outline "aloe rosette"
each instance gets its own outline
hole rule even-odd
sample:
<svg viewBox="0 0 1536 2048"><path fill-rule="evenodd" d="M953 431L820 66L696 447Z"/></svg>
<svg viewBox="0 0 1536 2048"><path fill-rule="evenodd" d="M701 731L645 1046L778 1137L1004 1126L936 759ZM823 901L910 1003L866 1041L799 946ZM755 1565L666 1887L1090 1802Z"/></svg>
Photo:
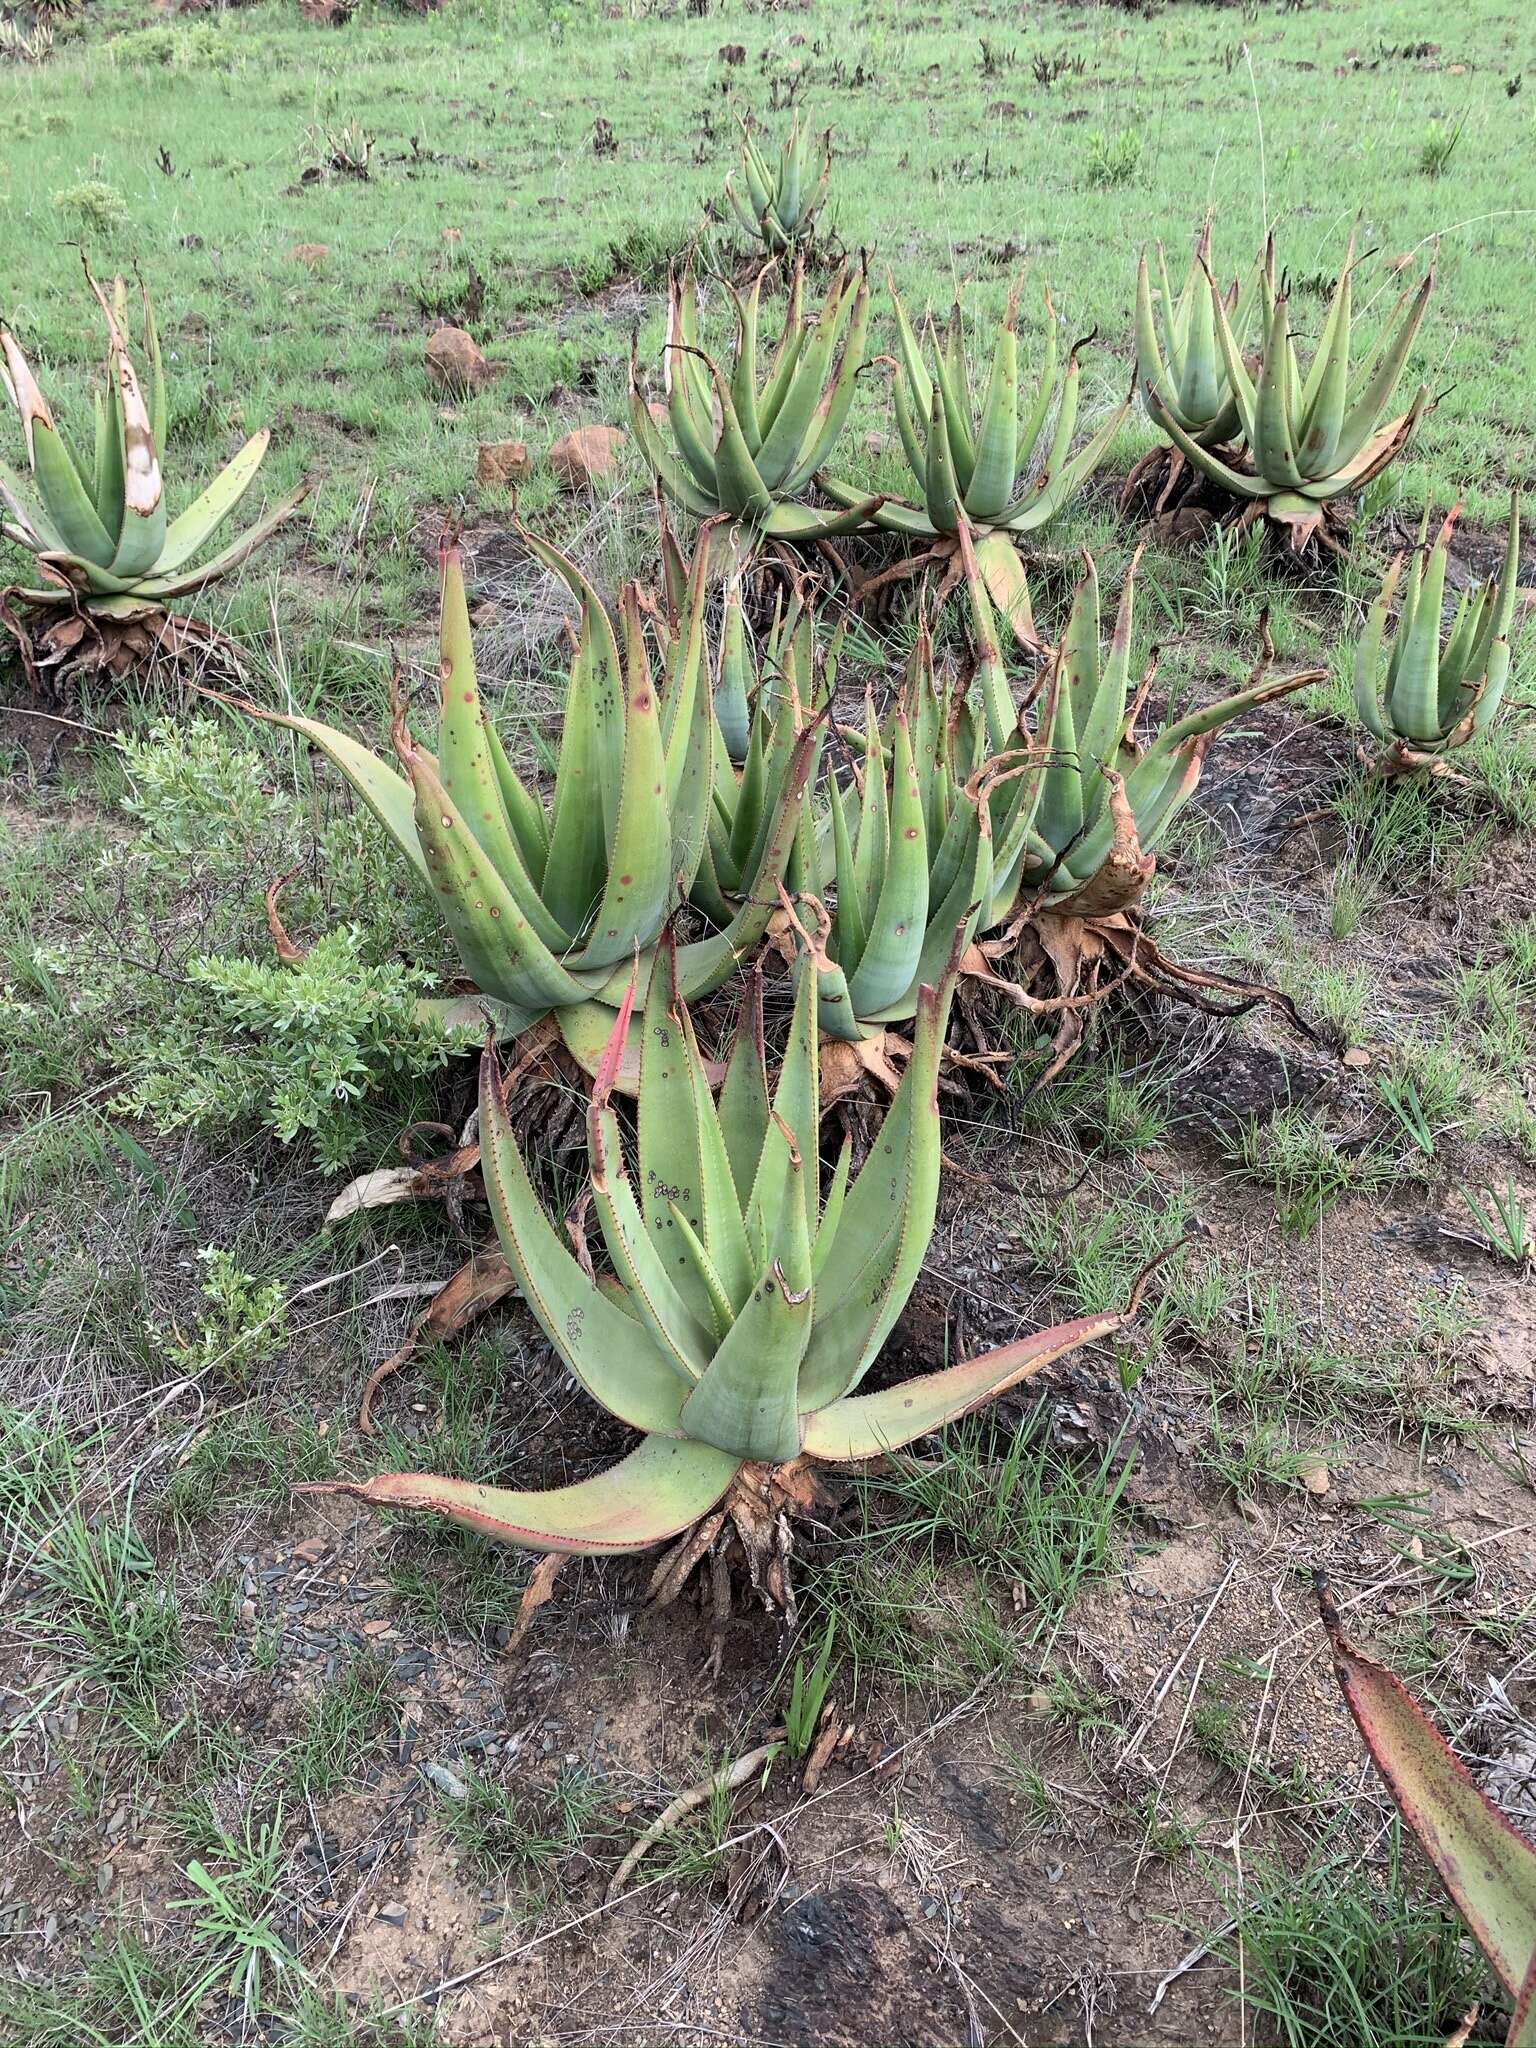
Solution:
<svg viewBox="0 0 1536 2048"><path fill-rule="evenodd" d="M553 1011L572 1050L588 1064L630 982L637 953L647 975L666 918L692 887L708 845L717 728L704 653L708 536L694 555L685 614L660 685L652 672L636 589L627 585L620 600L623 648L598 594L574 563L526 530L522 536L535 557L564 581L580 608L581 624L567 688L552 795L547 802L515 770L478 692L460 555L453 545L443 550L438 753L414 739L398 704L391 734L402 774L344 732L306 717L259 713L304 734L341 770L437 898L469 977L495 1005L502 1030L515 1034ZM676 975L686 997L696 997L720 983L764 934L792 850L810 766L812 735L794 745L739 905L720 931L679 948Z"/></svg>
<svg viewBox="0 0 1536 2048"><path fill-rule="evenodd" d="M899 343L893 370L894 407L901 443L921 496L918 504L888 498L870 515L878 526L952 555L963 527L974 533L983 573L1001 596L1001 579L1011 577L1018 586L1013 601L1021 630L1028 615L1028 599L1013 542L1045 527L1080 490L1109 447L1129 411L1129 397L1073 452L1080 397L1079 344L1069 348L1064 370L1059 368L1061 322L1045 286L1045 326L1032 393L1020 386L1017 324L1018 286L1012 291L993 343L990 367L979 404L972 388L963 322L958 302L953 306L942 343L931 316L926 322L927 355L891 279L887 278ZM822 487L834 501L851 507L861 500L856 486L823 476ZM1055 418L1042 460L1035 461L1054 407Z"/></svg>
<svg viewBox="0 0 1536 2048"><path fill-rule="evenodd" d="M719 924L726 922L745 898L756 893L764 878L764 851L770 842L789 778L803 773L806 789L814 788L825 742L828 709L835 687L846 622L840 622L823 647L810 606L797 599L777 614L759 657L754 654L744 614L740 565L728 578L722 610L713 701L715 713L714 793L705 848L691 892L692 903ZM809 799L801 808L784 879L790 890L818 886L821 869Z"/></svg>
<svg viewBox="0 0 1536 2048"><path fill-rule="evenodd" d="M831 129L820 137L819 170L812 152L812 134L795 115L774 164L770 162L757 140L750 123L743 120L740 169L743 189L738 191L732 176L725 183L726 197L747 236L761 240L769 256L779 256L808 242L814 234L816 220L826 197L830 177Z"/></svg>
<svg viewBox="0 0 1536 2048"><path fill-rule="evenodd" d="M166 445L167 398L160 343L148 293L142 293L144 382L126 341L127 303L124 281L116 278L110 298L86 272L105 320L108 340L104 385L95 394L94 427L88 455L72 442L58 423L14 334L0 328L5 387L23 426L30 481L0 464L0 496L8 515L0 531L34 557L48 585L18 593L28 605L79 607L102 619L132 620L196 593L243 562L301 502L308 486L295 490L218 553L198 559L219 526L232 514L258 475L269 440L267 429L256 433L202 493L171 520L161 462Z"/></svg>
<svg viewBox="0 0 1536 2048"><path fill-rule="evenodd" d="M1026 781L1030 794L1018 813L1019 854L994 889L992 910L966 960L967 970L1031 1013L1056 1019L1052 1056L1034 1084L1043 1087L1083 1041L1087 1010L1127 980L1209 1008L1207 992L1231 998L1239 1010L1265 1000L1306 1030L1292 1003L1272 989L1184 966L1165 955L1147 930L1139 903L1156 870L1156 849L1197 786L1209 748L1222 729L1250 711L1322 679L1320 667L1270 679L1268 637L1246 688L1163 726L1144 747L1134 736L1156 672L1155 649L1133 690L1130 662L1138 549L1127 571L1107 648L1102 641L1098 575L1085 549L1083 577L1037 698L1018 713L1014 739L1006 740L1012 705L997 626L973 557L966 558L975 636L981 655L977 678L978 710L999 757L994 764L994 805L1014 775Z"/></svg>
<svg viewBox="0 0 1536 2048"><path fill-rule="evenodd" d="M1202 447L1215 447L1238 436L1243 422L1217 335L1210 288L1212 213L1208 211L1196 238L1193 255L1178 292L1172 286L1162 242L1155 243L1156 283L1152 278L1144 248L1139 256L1135 305L1135 336L1138 385L1148 403L1154 394L1160 408ZM1234 278L1222 298L1231 333L1241 350L1251 322L1265 260L1261 257L1243 288Z"/></svg>
<svg viewBox="0 0 1536 2048"><path fill-rule="evenodd" d="M986 597L967 544L974 623L981 659L969 690L949 704L938 687L930 631L922 621L897 701L882 726L866 700L861 761L842 786L833 779L817 833L832 855L827 871L835 885L834 908L817 943L822 1027L830 1037L862 1041L915 1017L922 987L935 979L958 931L961 948L1002 920L1013 903L1031 848L1045 759L1018 730Z"/></svg>
<svg viewBox="0 0 1536 2048"><path fill-rule="evenodd" d="M1121 1328L1131 1310L1077 1319L976 1359L866 1394L859 1389L913 1289L933 1228L941 1167L936 1077L954 973L922 992L913 1056L862 1169L851 1173L849 1140L823 1188L819 1164L817 977L801 975L783 1066L770 1096L758 1002L746 1003L716 1104L664 947L645 1005L635 1168L631 1173L610 1091L625 1032L621 1012L591 1100L588 1131L590 1207L600 1229L607 1271L579 1258L541 1206L514 1138L494 1054L483 1061L480 1121L486 1182L504 1254L551 1347L593 1400L641 1434L639 1444L613 1468L570 1486L529 1493L428 1474L391 1474L333 1487L375 1506L436 1514L499 1540L544 1553L639 1551L679 1535L727 1503L738 1528L773 1538L762 1502L792 1494L791 1468L865 1460L943 1427L1065 1352Z"/></svg>
<svg viewBox="0 0 1536 2048"><path fill-rule="evenodd" d="M1287 528L1293 548L1303 548L1323 526L1326 506L1343 494L1361 488L1401 452L1430 404L1429 389L1421 383L1406 413L1386 419L1433 288L1433 264L1417 287L1404 290L1358 369L1352 363L1354 237L1351 233L1311 365L1303 372L1291 331L1288 287L1276 284L1272 246L1258 275L1257 365L1251 374L1215 277L1206 269L1206 290L1223 367L1248 455L1242 468L1189 431L1163 396L1156 378L1139 373L1143 397L1153 421L1192 465L1228 493Z"/></svg>
<svg viewBox="0 0 1536 2048"><path fill-rule="evenodd" d="M1361 722L1384 750L1381 764L1386 774L1444 773L1448 758L1487 728L1503 700L1511 667L1510 631L1519 577L1519 493L1512 492L1503 566L1476 591L1463 590L1448 635L1442 617L1451 536L1459 507L1448 514L1433 545L1427 545L1428 510L1410 566L1398 620L1383 663L1388 614L1402 575L1403 556L1393 559L1357 644L1353 672L1354 700Z"/></svg>
<svg viewBox="0 0 1536 2048"><path fill-rule="evenodd" d="M1084 567L1043 699L1036 732L1045 754L1043 780L1022 880L1023 891L1045 909L1092 916L1124 909L1142 894L1155 869L1155 852L1198 784L1209 749L1221 730L1252 711L1323 678L1318 668L1266 678L1262 661L1247 687L1163 725L1144 746L1134 736L1157 667L1154 654L1133 693L1130 666L1138 550L1126 572L1107 649L1102 641L1099 577L1091 555L1083 551Z"/></svg>
<svg viewBox="0 0 1536 2048"><path fill-rule="evenodd" d="M630 412L636 440L661 489L672 502L703 519L724 515L767 539L807 544L863 525L880 501L856 494L841 512L797 503L831 453L852 406L858 372L863 367L870 311L868 280L862 261L854 275L840 267L814 320L802 317L803 265L795 260L782 327L766 376L758 372L761 290L773 264L766 265L744 293L725 282L735 315L736 339L724 370L700 346L696 281L691 261L669 280L664 380L674 455L640 393L636 363L631 363Z"/></svg>

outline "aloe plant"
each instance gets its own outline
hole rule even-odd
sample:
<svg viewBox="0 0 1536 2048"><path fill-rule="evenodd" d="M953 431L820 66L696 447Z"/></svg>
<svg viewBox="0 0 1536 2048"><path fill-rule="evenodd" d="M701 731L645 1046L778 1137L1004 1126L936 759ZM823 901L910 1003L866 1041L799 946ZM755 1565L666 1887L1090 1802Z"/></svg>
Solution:
<svg viewBox="0 0 1536 2048"><path fill-rule="evenodd" d="M752 653L744 612L740 561L728 577L722 612L713 702L716 720L714 792L706 845L690 895L694 905L720 924L764 882L763 857L782 805L788 776L799 775L800 749L810 749L804 771L806 787L813 789L821 759L846 622L842 620L822 647L812 609L798 598L777 614L758 660ZM791 890L819 886L821 873L809 800L800 809L798 827L783 879Z"/></svg>
<svg viewBox="0 0 1536 2048"><path fill-rule="evenodd" d="M868 1394L858 1391L913 1288L933 1229L941 1163L936 1081L954 968L921 994L913 1057L864 1166L853 1174L848 1140L824 1188L819 1167L817 978L801 974L783 1066L770 1096L757 999L745 1005L716 1106L666 946L661 949L645 1005L635 1170L631 1173L611 1096L629 1006L622 1007L589 1105L589 1196L610 1270L597 1274L543 1210L514 1137L494 1052L482 1061L480 1122L486 1182L504 1254L551 1346L594 1401L643 1435L635 1450L599 1476L546 1492L518 1492L460 1479L408 1472L328 1485L374 1506L439 1515L498 1540L545 1553L642 1551L699 1524L705 1541L728 1513L745 1542L772 1547L778 1504L792 1496L803 1465L853 1463L899 1448L965 1414L1069 1350L1119 1329L1134 1309L1079 1318L988 1354Z"/></svg>
<svg viewBox="0 0 1536 2048"><path fill-rule="evenodd" d="M925 321L926 354L892 280L887 280L899 338L893 369L894 406L901 443L921 496L918 504L888 498L867 513L877 526L929 545L927 555L949 556L952 566L941 595L959 578L958 539L962 528L973 533L982 570L1001 601L1004 580L1014 585L1013 609L1021 633L1028 622L1028 592L1013 543L1047 525L1078 492L1104 454L1129 412L1129 397L1074 454L1071 448L1079 407L1079 344L1069 348L1064 371L1058 373L1060 322L1047 286L1044 291L1045 327L1032 395L1019 387L1016 286L994 338L989 369L979 407L974 394L959 303L954 303L942 342L931 316ZM819 480L828 497L852 510L866 503L857 487L824 474ZM1054 407L1054 425L1042 462L1034 459Z"/></svg>
<svg viewBox="0 0 1536 2048"><path fill-rule="evenodd" d="M1288 285L1276 285L1272 244L1258 275L1258 355L1255 375L1250 373L1219 287L1207 266L1206 287L1221 360L1247 449L1244 467L1205 444L1185 426L1154 378L1139 372L1146 407L1154 421L1189 463L1222 489L1283 526L1298 551L1322 529L1326 506L1343 494L1361 488L1399 454L1431 403L1428 387L1421 384L1406 413L1386 418L1433 287L1433 264L1417 287L1403 292L1359 368L1352 368L1354 245L1351 234L1310 368L1303 374L1291 333Z"/></svg>
<svg viewBox="0 0 1536 2048"><path fill-rule="evenodd" d="M47 585L17 593L29 606L85 608L96 618L132 621L198 592L243 562L303 500L308 486L297 489L216 554L198 559L218 527L231 515L258 475L269 440L269 430L259 430L197 498L171 520L162 468L167 436L167 395L158 333L148 293L142 291L142 359L147 369L147 394L125 336L128 303L123 279L116 278L109 298L87 269L86 277L100 307L109 337L103 388L97 390L89 455L61 429L14 334L0 327L6 367L3 383L22 424L31 482L0 464L0 499L8 515L0 531L34 557Z"/></svg>
<svg viewBox="0 0 1536 2048"><path fill-rule="evenodd" d="M745 192L738 192L732 178L726 178L725 194L747 236L760 240L770 258L792 251L810 241L829 186L831 155L831 129L821 135L819 172L810 154L813 137L794 116L775 165L771 164L755 137L750 122L742 120L741 174Z"/></svg>
<svg viewBox="0 0 1536 2048"><path fill-rule="evenodd" d="M852 404L857 374L864 364L870 307L868 282L862 261L855 275L840 267L814 320L802 318L803 265L798 256L792 268L783 323L766 377L758 378L761 291L774 266L766 264L744 293L723 280L734 311L737 335L724 370L700 345L696 283L691 258L681 276L670 276L664 372L668 419L677 454L668 447L640 392L637 365L631 362L630 411L636 441L666 497L701 518L726 516L766 539L805 544L864 525L880 501L854 493L845 511L825 511L798 502L832 451Z"/></svg>
<svg viewBox="0 0 1536 2048"><path fill-rule="evenodd" d="M1195 241L1193 255L1178 293L1172 289L1162 242L1154 243L1158 282L1152 283L1145 248L1139 256L1135 308L1137 383L1148 403L1154 394L1161 409L1203 447L1215 447L1238 436L1243 419L1217 338L1210 285L1213 212L1208 209ZM1230 329L1240 351L1245 343L1264 265L1262 255L1244 286L1234 279L1220 298Z"/></svg>
<svg viewBox="0 0 1536 2048"><path fill-rule="evenodd" d="M1433 1866L1514 2006L1507 2048L1536 2048L1536 1847L1495 1807L1398 1679L1385 1668L1362 1655L1346 1638L1327 1587L1319 1586L1319 1599L1336 1675L1348 1707L1372 1759L1410 1832Z"/></svg>
<svg viewBox="0 0 1536 2048"><path fill-rule="evenodd" d="M1432 547L1427 545L1427 508L1382 676L1382 654L1388 614L1403 571L1403 556L1393 558L1358 643L1354 665L1354 700L1361 722L1384 750L1381 766L1388 774L1443 773L1449 757L1486 729L1501 704L1510 671L1509 635L1519 577L1519 492L1512 492L1505 553L1500 574L1488 578L1476 595L1464 590L1447 636L1442 619L1450 538L1460 506L1451 508Z"/></svg>
<svg viewBox="0 0 1536 2048"><path fill-rule="evenodd" d="M1262 660L1248 686L1161 727L1144 747L1134 735L1156 671L1155 655L1132 692L1130 662L1138 549L1126 573L1107 650L1102 646L1099 580L1091 554L1083 550L1084 571L1050 673L1035 730L1047 759L1021 886L1043 909L1090 917L1124 910L1140 897L1155 870L1155 851L1198 784L1207 753L1222 729L1262 705L1287 696L1324 677L1320 667L1266 679Z"/></svg>
<svg viewBox="0 0 1536 2048"><path fill-rule="evenodd" d="M342 731L308 718L268 712L258 714L304 734L339 768L436 896L470 978L497 1006L504 1031L515 1034L554 1011L573 1053L590 1062L628 985L637 952L647 973L668 914L693 887L708 845L714 789L717 728L703 650L709 535L700 542L690 573L686 616L660 687L651 672L637 591L628 585L620 598L623 647L596 592L574 563L526 530L521 535L535 557L564 581L581 608L581 628L570 672L551 798L547 801L518 776L482 703L476 678L461 560L456 545L443 548L438 754L412 737L402 705L396 706L391 735L403 775ZM790 748L754 859L739 875L740 901L721 931L680 948L676 973L685 996L694 998L719 984L766 930L798 829L815 736L807 731Z"/></svg>
<svg viewBox="0 0 1536 2048"><path fill-rule="evenodd" d="M948 705L937 687L930 630L921 620L901 692L882 727L866 699L861 762L843 787L832 781L818 836L833 854L825 869L835 886L835 907L818 942L822 1028L832 1037L859 1041L914 1017L920 988L933 979L959 931L962 948L1000 922L1013 904L1030 852L1045 759L1019 731L985 594L967 538L965 549L979 662L970 690Z"/></svg>

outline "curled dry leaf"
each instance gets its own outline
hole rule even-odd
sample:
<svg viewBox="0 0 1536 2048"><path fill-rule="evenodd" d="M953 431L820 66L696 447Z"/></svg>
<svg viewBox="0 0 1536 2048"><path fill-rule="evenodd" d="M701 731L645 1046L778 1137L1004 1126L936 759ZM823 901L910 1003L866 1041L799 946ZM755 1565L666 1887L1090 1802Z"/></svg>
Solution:
<svg viewBox="0 0 1536 2048"><path fill-rule="evenodd" d="M450 1338L517 1288L517 1281L499 1251L491 1250L474 1254L438 1292L401 1347L372 1372L359 1405L358 1426L365 1433L372 1433L371 1408L380 1386L412 1360L424 1343Z"/></svg>

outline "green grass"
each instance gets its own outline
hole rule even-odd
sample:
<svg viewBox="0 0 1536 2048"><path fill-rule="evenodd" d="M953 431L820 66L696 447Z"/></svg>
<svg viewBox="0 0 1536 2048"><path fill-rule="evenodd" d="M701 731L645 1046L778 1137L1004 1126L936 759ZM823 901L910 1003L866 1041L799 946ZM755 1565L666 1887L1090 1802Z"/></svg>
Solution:
<svg viewBox="0 0 1536 2048"><path fill-rule="evenodd" d="M344 35L310 26L276 4L182 23L115 0L45 66L12 68L0 84L16 196L0 223L8 315L63 387L98 354L95 322L67 238L79 235L96 265L138 266L153 283L171 358L174 474L184 491L261 422L277 429L265 487L275 494L309 471L318 487L297 531L248 572L228 603L234 628L268 637L267 580L275 563L301 548L312 567L301 623L284 620L289 656L355 631L358 604L386 632L418 617L427 562L408 542L421 510L492 504L473 485L475 440L519 433L537 447L570 417L618 419L632 307L610 311L601 294L632 276L649 295L639 320L642 361L654 366L660 333L654 286L720 195L735 149L716 50L734 30L754 53L750 71L730 81L759 113L794 68L798 103L836 138L829 217L843 241L894 265L910 303L946 304L954 277L978 270L973 304L1000 310L1014 258L1000 254L1009 237L1045 269L1072 331L1103 337L1086 359L1086 414L1099 414L1125 386L1135 243L1155 235L1181 251L1208 196L1219 208L1218 261L1245 262L1268 212L1282 222L1283 258L1303 284L1335 265L1356 206L1373 245L1393 257L1441 237L1438 284L1414 360L1444 397L1403 466L1406 502L1470 491L1470 516L1496 516L1524 395L1536 375L1536 342L1509 287L1527 237L1504 167L1529 138L1529 110L1499 84L1519 56L1519 10L1487 0L1458 19L1479 60L1460 78L1402 58L1352 69L1345 54L1372 42L1367 0L1303 11L1268 10L1242 29L1252 56L1227 69L1208 13L1174 8L1149 19L1104 10L1074 45L1085 69L1041 88L1028 68L1061 40L1055 22L1031 23L1003 80L984 74L969 18L866 13L854 24L824 0L797 16L798 49L734 9L617 19L529 0L459 0L451 26L364 9ZM504 374L472 400L443 409L420 374L420 348L435 319L465 313L470 263L486 285L472 331ZM1444 26L1430 0L1405 0L1393 17L1406 42ZM366 179L330 168L343 131L373 139ZM1425 136L1432 121L1457 126L1455 151L1425 175ZM613 124L616 154L592 150L596 115ZM541 479L524 493L528 513L545 513L551 491ZM312 269L286 253L300 242L330 250ZM1358 296L1385 311L1379 263ZM1123 459L1151 439L1139 421L1121 435ZM867 425L884 405L871 379Z"/></svg>
<svg viewBox="0 0 1536 2048"><path fill-rule="evenodd" d="M1057 1449L1049 1439L1049 1412L1042 1405L1011 1431L994 1420L951 1430L931 1456L894 1458L889 1475L860 1484L862 1522L807 1572L807 1594L836 1627L839 1650L858 1673L886 1672L914 1685L964 1685L984 1671L1013 1669L1025 1652L1044 1653L1084 1594L1116 1569L1128 1521L1122 1498L1131 1458L1117 1442L1081 1458Z"/></svg>
<svg viewBox="0 0 1536 2048"><path fill-rule="evenodd" d="M498 1876L514 1888L527 1912L539 1911L591 1874L601 1857L621 1839L624 1823L615 1811L613 1790L583 1766L565 1763L548 1782L528 1782L520 1765L512 1782L471 1772L465 1775L466 1797L438 1799L436 1814L445 1838L470 1857L476 1870L486 1877Z"/></svg>
<svg viewBox="0 0 1536 2048"><path fill-rule="evenodd" d="M1473 2039L1490 2042L1504 2038L1489 2002L1486 1970L1448 1913L1423 1897L1404 1863L1395 1820L1380 1869L1362 1869L1333 1848L1324 1848L1299 1872L1264 1865L1249 1871L1235 1932L1217 1937L1214 1953L1243 1972L1250 2027L1281 2048L1439 2048L1468 2007L1480 2002L1485 2017Z"/></svg>
<svg viewBox="0 0 1536 2048"><path fill-rule="evenodd" d="M296 1797L322 1798L356 1778L383 1724L387 1709L388 1666L376 1656L362 1655L316 1689L306 1702L298 1732L285 1757L288 1780Z"/></svg>

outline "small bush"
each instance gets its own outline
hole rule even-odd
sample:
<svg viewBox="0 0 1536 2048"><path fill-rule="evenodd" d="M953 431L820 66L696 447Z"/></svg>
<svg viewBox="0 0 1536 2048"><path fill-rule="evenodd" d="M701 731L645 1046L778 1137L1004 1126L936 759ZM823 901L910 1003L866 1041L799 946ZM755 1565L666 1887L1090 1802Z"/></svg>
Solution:
<svg viewBox="0 0 1536 2048"><path fill-rule="evenodd" d="M392 1079L419 1078L442 1067L459 1042L418 1007L425 974L396 962L368 963L359 927L348 926L324 935L296 966L216 956L193 959L169 1025L148 1043L140 1070L113 1105L119 1112L149 1117L161 1130L258 1122L286 1144L307 1133L323 1171L335 1173L348 1163L362 1141L359 1101Z"/></svg>
<svg viewBox="0 0 1536 2048"><path fill-rule="evenodd" d="M1130 183L1139 168L1143 145L1140 135L1132 130L1124 130L1112 138L1100 129L1088 136L1085 180L1090 189L1110 189Z"/></svg>
<svg viewBox="0 0 1536 2048"><path fill-rule="evenodd" d="M153 1331L170 1363L182 1374L194 1375L211 1369L229 1382L243 1383L259 1365L272 1359L286 1344L287 1324L284 1291L279 1282L260 1282L244 1271L227 1251L209 1245L197 1254L206 1272L202 1292L209 1310L199 1318L196 1334L190 1339L177 1332Z"/></svg>
<svg viewBox="0 0 1536 2048"><path fill-rule="evenodd" d="M101 234L109 233L126 221L129 212L126 198L118 189L101 180L91 179L55 192L51 203L56 210L78 223L81 228Z"/></svg>

